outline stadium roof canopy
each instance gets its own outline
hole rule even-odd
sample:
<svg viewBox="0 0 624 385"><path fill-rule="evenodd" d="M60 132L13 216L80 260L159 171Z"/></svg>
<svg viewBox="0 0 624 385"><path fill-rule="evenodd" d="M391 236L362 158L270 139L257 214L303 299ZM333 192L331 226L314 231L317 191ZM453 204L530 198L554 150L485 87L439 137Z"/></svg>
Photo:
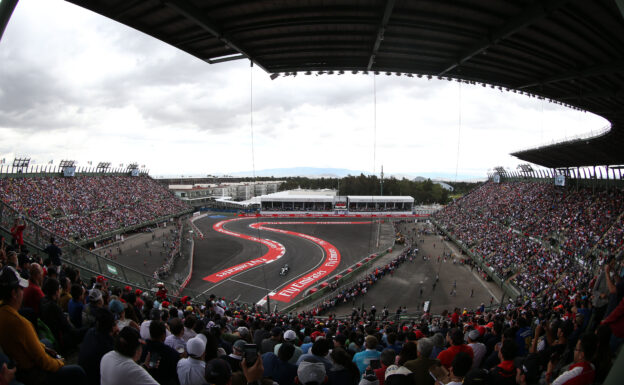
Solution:
<svg viewBox="0 0 624 385"><path fill-rule="evenodd" d="M595 138L572 141L511 154L521 159L548 167L624 164L624 18L624 0L286 0L67 0L146 33L210 63L247 59L272 74L314 71L375 71L458 79L488 84L543 97L601 115L612 123L611 131Z"/></svg>

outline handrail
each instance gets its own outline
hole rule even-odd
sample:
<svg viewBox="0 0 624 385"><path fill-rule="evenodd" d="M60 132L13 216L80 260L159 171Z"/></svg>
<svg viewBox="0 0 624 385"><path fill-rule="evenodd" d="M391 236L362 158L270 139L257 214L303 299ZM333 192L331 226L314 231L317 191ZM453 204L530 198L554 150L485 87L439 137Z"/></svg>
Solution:
<svg viewBox="0 0 624 385"><path fill-rule="evenodd" d="M161 281L165 283L171 293L180 291L180 285L175 282L157 279L150 275L115 261L102 257L75 243L59 236L46 229L28 217L24 217L24 221L28 224L24 236L24 240L30 247L42 252L49 238L53 236L57 240L57 244L63 251L62 261L67 264L78 268L88 276L101 275L112 281L125 285L130 285L145 290L150 290L155 287L157 282ZM0 201L0 228L8 234L14 218L22 216L19 212L5 203ZM187 289L183 289L197 299L201 300L206 295Z"/></svg>

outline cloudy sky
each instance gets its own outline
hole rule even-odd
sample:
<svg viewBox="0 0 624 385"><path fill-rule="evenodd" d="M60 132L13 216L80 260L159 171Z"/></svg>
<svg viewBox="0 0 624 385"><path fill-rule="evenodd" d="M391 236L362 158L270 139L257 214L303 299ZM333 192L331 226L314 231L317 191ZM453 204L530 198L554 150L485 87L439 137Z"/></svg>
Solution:
<svg viewBox="0 0 624 385"><path fill-rule="evenodd" d="M343 168L378 173L382 164L386 173L405 174L434 173L455 175L457 163L459 177L484 177L489 168L501 165L515 169L520 162L508 153L600 129L609 124L602 118L527 97L476 86L460 85L454 82L381 75L376 77L376 110L373 75L297 76L270 80L268 74L241 61L211 65L130 28L60 0L29 0L19 2L0 44L0 157L11 163L15 156L30 156L36 164L75 158L80 166L103 161L146 164L152 175L196 175L291 167ZM252 157L252 126L255 152Z"/></svg>

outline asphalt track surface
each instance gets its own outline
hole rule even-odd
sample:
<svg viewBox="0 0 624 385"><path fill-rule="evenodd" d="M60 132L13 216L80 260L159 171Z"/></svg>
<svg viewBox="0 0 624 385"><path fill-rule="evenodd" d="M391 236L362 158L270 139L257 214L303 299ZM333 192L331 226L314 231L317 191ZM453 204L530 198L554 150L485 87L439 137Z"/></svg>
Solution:
<svg viewBox="0 0 624 385"><path fill-rule="evenodd" d="M215 283L204 280L206 276L259 257L268 251L267 247L259 243L216 232L213 228L215 224L228 218L216 215L203 218L194 222L204 235L204 239L195 239L193 275L188 287L193 290L248 303L257 303L269 293L283 287L290 282L314 270L325 258L323 250L320 246L308 240L291 235L250 228L249 225L260 222L371 222L366 218L246 218L227 223L224 228L231 231L256 237L270 239L281 243L285 248L285 254L277 261L250 268L231 277ZM339 250L341 257L339 265L329 276L335 275L369 255L387 247L393 236L392 225L386 222L380 225L376 223L350 224L272 224L266 226L307 234L331 243ZM290 265L290 271L284 278L278 274L284 263ZM284 302L271 301L271 305L277 305L278 309L288 305ZM376 248L378 231L380 234L380 248ZM301 298L300 294L294 300Z"/></svg>
<svg viewBox="0 0 624 385"><path fill-rule="evenodd" d="M390 276L386 275L368 290L367 294L332 308L329 313L334 313L339 316L351 314L353 307L370 309L372 305L376 305L378 315L384 306L388 307L390 315L394 315L398 307L406 307L408 313L422 311L425 300L430 302L432 314L439 314L446 310L452 311L455 307L461 308L476 308L482 303L490 306L490 301L494 296L494 304L501 300L502 292L493 282L487 282L468 266L459 263L462 257L460 251L452 243L445 241L438 235L419 235L409 230L428 228L433 231L433 226L420 223L401 226L419 249L419 255L411 262L405 262ZM442 256L446 252L451 252L452 257L445 260ZM437 274L440 279L434 288L433 284ZM429 260L423 260L422 256L429 256ZM381 261L372 266L378 266L382 265ZM438 263L438 256L442 257ZM422 287L422 296L419 292Z"/></svg>

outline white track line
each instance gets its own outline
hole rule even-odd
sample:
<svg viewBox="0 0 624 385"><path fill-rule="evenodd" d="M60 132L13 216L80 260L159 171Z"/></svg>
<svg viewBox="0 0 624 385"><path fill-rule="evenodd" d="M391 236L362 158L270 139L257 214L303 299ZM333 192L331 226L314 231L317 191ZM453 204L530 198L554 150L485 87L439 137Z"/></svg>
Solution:
<svg viewBox="0 0 624 385"><path fill-rule="evenodd" d="M297 276L293 279L277 286L272 292L275 292L277 288L279 288L288 284L300 277L308 273L312 270L317 268L324 261L325 255L323 248L319 245L307 239L295 236L294 237L305 240L313 244L321 250L321 258L315 266L308 270ZM201 293L200 295L203 295L217 287L223 283L232 279L228 278L210 287ZM243 273L251 271L260 267L262 267L266 264L261 264L259 265L245 270L233 275L235 277ZM269 230L260 230L263 231L271 231ZM262 288L265 290L269 291L269 290ZM225 228L225 224L223 227Z"/></svg>

